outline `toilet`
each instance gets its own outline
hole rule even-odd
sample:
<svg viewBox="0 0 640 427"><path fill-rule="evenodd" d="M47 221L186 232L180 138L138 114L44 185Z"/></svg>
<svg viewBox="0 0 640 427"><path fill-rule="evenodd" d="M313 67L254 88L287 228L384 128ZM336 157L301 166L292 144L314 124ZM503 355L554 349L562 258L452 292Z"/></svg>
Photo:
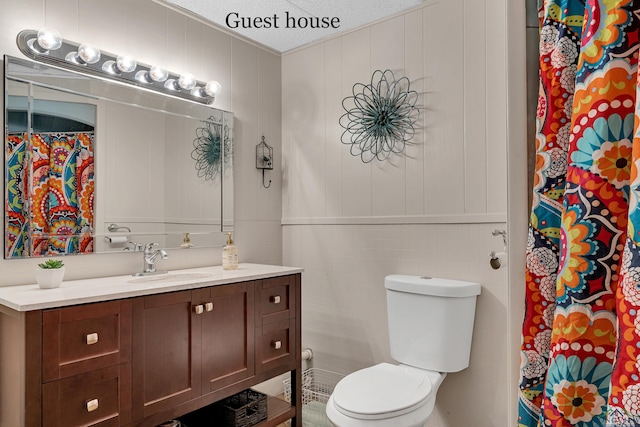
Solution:
<svg viewBox="0 0 640 427"><path fill-rule="evenodd" d="M338 427L424 427L434 408L437 392L447 373L457 372L468 367L469 361L476 302L481 290L480 284L455 280L405 275L390 275L385 278L391 357L400 364L383 363L357 371L344 377L336 386L327 403L326 413L331 423Z"/></svg>

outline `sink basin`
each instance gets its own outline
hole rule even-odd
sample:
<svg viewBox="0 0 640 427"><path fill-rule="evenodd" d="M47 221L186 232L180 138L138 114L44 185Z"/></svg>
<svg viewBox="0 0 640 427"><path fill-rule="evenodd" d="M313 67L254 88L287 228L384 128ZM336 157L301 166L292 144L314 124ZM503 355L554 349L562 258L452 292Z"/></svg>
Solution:
<svg viewBox="0 0 640 427"><path fill-rule="evenodd" d="M132 279L127 281L129 283L160 283L177 282L187 280L201 279L205 279L213 277L213 273L169 273L167 274L162 274L145 276Z"/></svg>

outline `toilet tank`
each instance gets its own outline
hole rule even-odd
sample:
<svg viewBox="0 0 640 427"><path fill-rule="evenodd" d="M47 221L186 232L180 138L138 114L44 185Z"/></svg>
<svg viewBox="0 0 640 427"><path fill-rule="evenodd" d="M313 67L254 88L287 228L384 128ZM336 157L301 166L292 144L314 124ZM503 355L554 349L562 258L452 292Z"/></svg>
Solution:
<svg viewBox="0 0 640 427"><path fill-rule="evenodd" d="M424 369L442 372L456 372L468 368L477 296L482 288L476 283L445 279L403 275L390 275L385 278L385 287L387 291L387 303L391 356L400 363Z"/></svg>

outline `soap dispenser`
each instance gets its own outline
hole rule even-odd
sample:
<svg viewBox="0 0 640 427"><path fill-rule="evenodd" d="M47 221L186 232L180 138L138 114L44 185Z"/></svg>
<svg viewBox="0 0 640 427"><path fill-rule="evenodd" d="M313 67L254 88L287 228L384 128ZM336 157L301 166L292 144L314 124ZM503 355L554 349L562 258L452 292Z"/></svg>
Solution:
<svg viewBox="0 0 640 427"><path fill-rule="evenodd" d="M231 232L227 233L228 238L222 252L222 264L223 270L238 270L238 254L237 247L233 243L231 236Z"/></svg>
<svg viewBox="0 0 640 427"><path fill-rule="evenodd" d="M184 236L183 243L179 246L184 249L188 249L193 247L193 245L191 242L189 235L191 233L185 232L187 233L184 233L185 238Z"/></svg>

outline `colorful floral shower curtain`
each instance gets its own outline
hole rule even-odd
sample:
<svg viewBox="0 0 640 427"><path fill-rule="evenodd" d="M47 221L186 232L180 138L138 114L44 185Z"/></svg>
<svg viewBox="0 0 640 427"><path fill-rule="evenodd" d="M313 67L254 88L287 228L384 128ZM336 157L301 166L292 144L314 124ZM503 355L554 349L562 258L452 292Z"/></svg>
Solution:
<svg viewBox="0 0 640 427"><path fill-rule="evenodd" d="M37 256L93 252L94 157L93 152L93 132L81 133L41 133L32 135L30 147L27 134L13 134L8 136L6 146L6 207L7 217L5 230L6 252L7 257Z"/></svg>
<svg viewBox="0 0 640 427"><path fill-rule="evenodd" d="M521 352L522 358L518 426L640 426L640 207L638 201L640 194L640 109L638 66L640 19L640 2L629 0L545 0L540 11L540 88L537 113L536 160L533 203L527 248L526 305Z"/></svg>

